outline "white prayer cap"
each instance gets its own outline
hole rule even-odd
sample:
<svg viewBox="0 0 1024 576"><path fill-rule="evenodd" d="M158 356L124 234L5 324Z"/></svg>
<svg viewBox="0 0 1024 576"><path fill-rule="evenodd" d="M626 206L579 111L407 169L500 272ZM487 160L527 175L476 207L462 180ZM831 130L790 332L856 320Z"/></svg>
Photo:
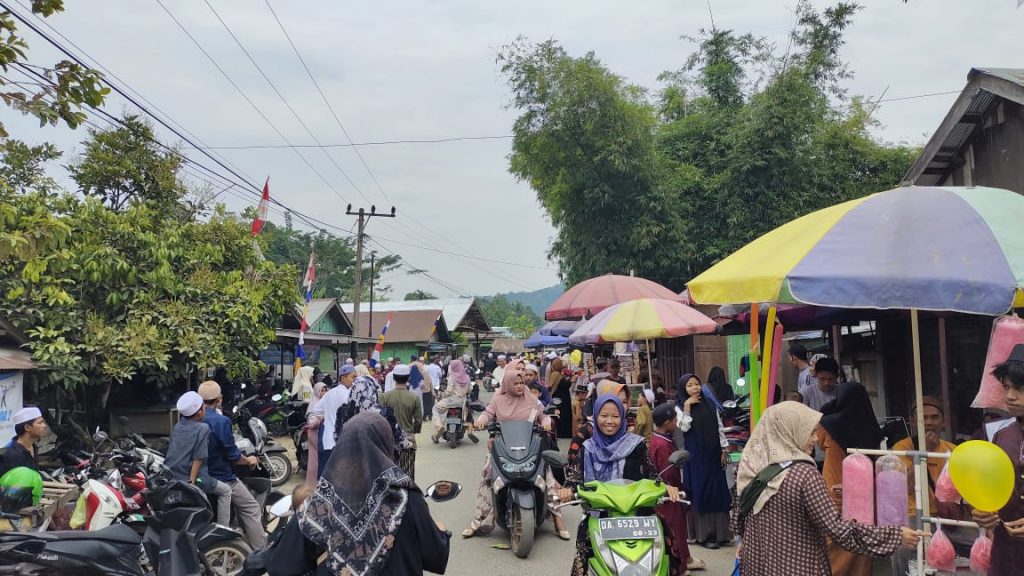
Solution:
<svg viewBox="0 0 1024 576"><path fill-rule="evenodd" d="M506 355L502 354L499 354L497 358L499 360L507 360L507 359Z"/></svg>
<svg viewBox="0 0 1024 576"><path fill-rule="evenodd" d="M13 422L15 426L25 423L31 422L36 419L42 417L42 411L37 407L25 407L18 411L14 416Z"/></svg>
<svg viewBox="0 0 1024 576"><path fill-rule="evenodd" d="M176 407L180 415L187 418L193 416L200 411L204 402L202 398L197 392L189 391L184 394L178 399Z"/></svg>
<svg viewBox="0 0 1024 576"><path fill-rule="evenodd" d="M408 376L411 374L411 370L409 366L405 364L398 364L393 368L392 374L396 376Z"/></svg>
<svg viewBox="0 0 1024 576"><path fill-rule="evenodd" d="M534 364L530 363L525 366L525 370L533 372L539 374L539 370L537 366Z"/></svg>
<svg viewBox="0 0 1024 576"><path fill-rule="evenodd" d="M653 407L655 403L655 395L652 389L643 389L643 393L647 401L649 406Z"/></svg>
<svg viewBox="0 0 1024 576"><path fill-rule="evenodd" d="M349 365L354 365L354 360L353 358L349 358L346 360L346 364Z"/></svg>

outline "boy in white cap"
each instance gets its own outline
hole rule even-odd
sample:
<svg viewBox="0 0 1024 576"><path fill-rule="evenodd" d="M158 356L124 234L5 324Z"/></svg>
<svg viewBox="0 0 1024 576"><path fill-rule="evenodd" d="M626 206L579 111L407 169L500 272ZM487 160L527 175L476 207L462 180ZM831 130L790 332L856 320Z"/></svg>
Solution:
<svg viewBox="0 0 1024 576"><path fill-rule="evenodd" d="M410 478L415 479L415 458L416 452L415 435L421 431L423 420L419 397L407 388L411 373L410 365L398 364L392 371L390 376L393 380L393 389L380 396L379 404L391 409L399 425L412 441L410 446L400 449L399 454L399 466L408 474Z"/></svg>
<svg viewBox="0 0 1024 576"><path fill-rule="evenodd" d="M171 432L164 464L175 480L183 481L199 486L205 493L217 498L218 510L230 510L232 493L229 485L218 481L209 474L207 463L209 451L210 428L203 422L205 415L205 405L202 397L196 391L188 391L179 398L176 405L180 419Z"/></svg>
<svg viewBox="0 0 1024 576"><path fill-rule="evenodd" d="M0 451L0 477L12 468L25 467L38 470L35 445L46 433L47 427L41 411L38 407L25 407L15 413L13 421L15 426L15 436L5 448Z"/></svg>

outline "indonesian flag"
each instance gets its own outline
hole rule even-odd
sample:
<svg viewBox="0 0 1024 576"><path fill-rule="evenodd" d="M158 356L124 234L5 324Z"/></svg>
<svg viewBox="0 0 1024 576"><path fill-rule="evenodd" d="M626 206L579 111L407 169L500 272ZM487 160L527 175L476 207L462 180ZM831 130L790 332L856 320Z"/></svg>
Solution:
<svg viewBox="0 0 1024 576"><path fill-rule="evenodd" d="M258 235L267 219L270 198L269 185L269 176L265 183L261 199L258 205L256 218L252 221L251 233L254 237Z"/></svg>
<svg viewBox="0 0 1024 576"><path fill-rule="evenodd" d="M308 311L312 296L312 288L315 278L315 253L311 253L304 281L305 293L299 334L298 345L296 352L296 364L300 366L300 360L305 358L305 353L303 348L305 332L308 330Z"/></svg>
<svg viewBox="0 0 1024 576"><path fill-rule="evenodd" d="M371 368L374 368L379 365L386 334L393 318L393 314L389 313L385 324L383 328L379 339L374 348L370 361Z"/></svg>

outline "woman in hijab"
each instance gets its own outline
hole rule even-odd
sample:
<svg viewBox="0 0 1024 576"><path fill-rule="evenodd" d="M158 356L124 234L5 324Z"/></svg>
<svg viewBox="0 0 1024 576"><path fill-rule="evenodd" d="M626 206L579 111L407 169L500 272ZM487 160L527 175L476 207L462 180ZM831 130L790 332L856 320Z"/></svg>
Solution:
<svg viewBox="0 0 1024 576"><path fill-rule="evenodd" d="M307 461L306 472L306 484L311 485L315 485L318 475L318 459L314 457L319 453L320 437L323 432L322 427L312 428L307 428L306 432L308 439ZM309 405L309 409L313 409L328 389L326 382L318 382L313 389L312 399Z"/></svg>
<svg viewBox="0 0 1024 576"><path fill-rule="evenodd" d="M572 405L571 380L564 375L564 364L561 358L554 358L548 367L546 380L548 389L552 397L561 399L560 407L563 416L559 418L556 425L558 438L572 438L573 423L571 418L565 416L567 409Z"/></svg>
<svg viewBox="0 0 1024 576"><path fill-rule="evenodd" d="M433 422L435 429L432 439L433 443L438 443L439 439L445 428L444 418L449 407L465 407L472 385L472 380L468 374L463 360L454 360L449 364L448 375L448 385L444 397L435 403L433 410ZM464 408L464 417L467 422L467 430L468 436L473 443L478 443L479 439L474 433L474 428L468 409Z"/></svg>
<svg viewBox="0 0 1024 576"><path fill-rule="evenodd" d="M676 442L690 452L691 457L684 465L684 484L692 502L689 530L690 537L707 549L716 549L723 545L731 544L733 537L729 525L729 513L731 506L731 495L725 475L728 442L725 437L719 413L710 401L704 401L704 387L694 374L685 374L677 381L676 400L682 412L679 430L683 433L682 443Z"/></svg>
<svg viewBox="0 0 1024 576"><path fill-rule="evenodd" d="M724 369L716 365L710 370L707 381L708 386L714 394L719 403L723 403L731 400L735 400L735 393L733 389L727 382Z"/></svg>
<svg viewBox="0 0 1024 576"><path fill-rule="evenodd" d="M822 472L826 485L830 487L834 504L837 509L841 509L842 463L847 454L846 450L851 448L878 449L883 438L866 389L860 383L848 382L837 386L836 398L823 406L821 424L817 435L818 443L826 455ZM837 576L869 576L872 572L872 559L866 555L857 555L836 544L832 544L829 551L832 573Z"/></svg>
<svg viewBox="0 0 1024 576"><path fill-rule="evenodd" d="M311 402L313 394L313 377L315 369L311 366L302 366L298 371L295 376L292 388L291 395L292 400L304 402Z"/></svg>
<svg viewBox="0 0 1024 576"><path fill-rule="evenodd" d="M593 436L584 442L579 457L566 470L566 487L562 489L560 496L562 501L571 501L578 485L593 481L601 481L655 479L658 472L651 466L647 445L643 437L628 432L626 425L626 409L618 395L607 394L598 397L594 405L595 423ZM587 529L586 516L577 530L577 552L571 572L572 576L583 576L587 575L588 559L593 553ZM678 500L680 494L676 488L667 486L671 500Z"/></svg>
<svg viewBox="0 0 1024 576"><path fill-rule="evenodd" d="M481 414L476 423L477 429L485 429L492 420L500 423L508 421L539 421L545 430L550 430L551 420L544 412L543 405L529 392L525 379L524 363L520 360L513 360L506 365L502 382L498 393L494 395L486 410ZM486 455L473 518L469 527L461 533L464 538L470 538L476 535L490 533L494 526L493 494L490 449L490 442ZM560 538L567 541L571 536L565 528L560 512L552 511L555 528ZM548 467L545 483L545 488L550 498L557 496L559 487Z"/></svg>
<svg viewBox="0 0 1024 576"><path fill-rule="evenodd" d="M831 500L826 484L809 455L815 440L821 414L799 403L787 401L770 407L763 414L744 450L738 471L737 486L740 496L733 517L733 526L743 540L739 555L742 575L757 575L826 576L831 574L828 551L828 541L861 554L879 556L890 556L900 545L915 547L924 533L900 526L870 526L843 520Z"/></svg>
<svg viewBox="0 0 1024 576"><path fill-rule="evenodd" d="M347 422L316 489L299 510L295 520L287 525L268 562L267 571L270 576L298 576L314 571L318 574L377 576L421 574L425 571L444 573L448 562L450 535L440 523L433 520L423 496L415 483L391 460L394 452L393 436L386 420L377 413L361 413Z"/></svg>

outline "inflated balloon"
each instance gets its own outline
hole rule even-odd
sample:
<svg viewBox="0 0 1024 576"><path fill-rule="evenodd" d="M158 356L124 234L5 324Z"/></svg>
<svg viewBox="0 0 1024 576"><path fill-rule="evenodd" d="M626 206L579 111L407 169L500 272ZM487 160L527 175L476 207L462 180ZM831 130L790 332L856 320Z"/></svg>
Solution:
<svg viewBox="0 0 1024 576"><path fill-rule="evenodd" d="M571 363L575 366L580 366L582 359L582 353L579 349L571 351L570 357Z"/></svg>
<svg viewBox="0 0 1024 576"><path fill-rule="evenodd" d="M1014 487L1014 471L1012 462L1006 453L998 446L987 441L972 440L959 445L953 452L949 460L949 473L955 487L962 497L977 510L985 512L996 512L1006 505L1012 495Z"/></svg>

